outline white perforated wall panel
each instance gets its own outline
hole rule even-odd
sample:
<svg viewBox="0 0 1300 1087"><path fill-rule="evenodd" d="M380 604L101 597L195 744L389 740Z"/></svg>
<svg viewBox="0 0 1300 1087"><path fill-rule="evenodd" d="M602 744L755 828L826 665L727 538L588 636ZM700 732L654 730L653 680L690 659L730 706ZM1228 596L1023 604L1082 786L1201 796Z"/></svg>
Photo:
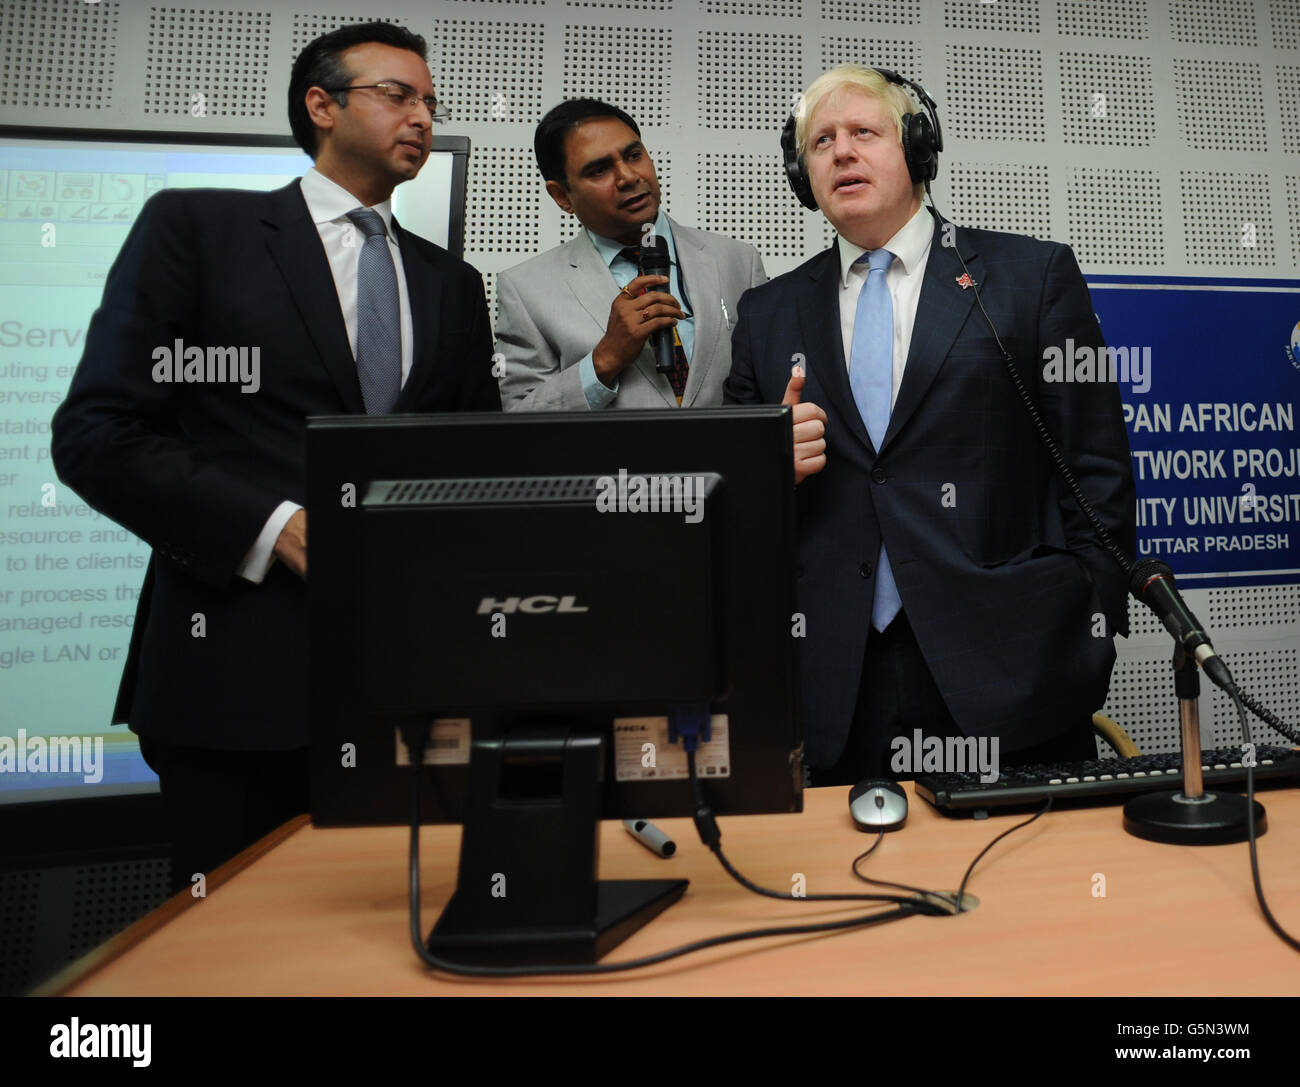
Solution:
<svg viewBox="0 0 1300 1087"><path fill-rule="evenodd" d="M1170 34L1175 42L1229 47L1254 46L1258 43L1254 0L1169 0Z"/></svg>
<svg viewBox="0 0 1300 1087"><path fill-rule="evenodd" d="M0 107L18 112L30 110L100 111L111 105L117 73L121 3L115 0L94 4L56 4L46 0L6 0L0 7Z"/></svg>
<svg viewBox="0 0 1300 1087"><path fill-rule="evenodd" d="M1067 179L1066 195L1069 235L1081 266L1147 266L1163 263L1165 258L1164 236L1161 230L1161 193L1159 173L1152 170L1072 166Z"/></svg>
<svg viewBox="0 0 1300 1087"><path fill-rule="evenodd" d="M1038 0L1000 0L992 4L971 3L967 0L943 0L942 11L942 25L945 31L961 34L971 31L986 31L1037 34L1041 29L1040 13Z"/></svg>
<svg viewBox="0 0 1300 1087"><path fill-rule="evenodd" d="M699 34L695 52L699 78L699 123L708 129L747 130L769 133L778 132L790 109L792 97L798 97L803 77L803 43L801 35L786 33L758 33L706 30ZM747 73L742 84L740 72Z"/></svg>
<svg viewBox="0 0 1300 1087"><path fill-rule="evenodd" d="M1269 0L1269 16L1272 44L1275 49L1295 50L1300 49L1300 7L1292 0Z"/></svg>
<svg viewBox="0 0 1300 1087"><path fill-rule="evenodd" d="M459 128L465 124L498 122L535 125L546 110L542 97L544 27L538 23L479 19L436 19L431 27L425 22L411 26L429 40L431 66L440 97L445 97Z"/></svg>
<svg viewBox="0 0 1300 1087"><path fill-rule="evenodd" d="M1147 0L1108 0L1103 5L1091 0L1056 0L1055 9L1059 34L1086 38L1137 40L1150 38L1150 21Z"/></svg>
<svg viewBox="0 0 1300 1087"><path fill-rule="evenodd" d="M644 78L645 70L671 72L674 48L674 35L671 29L658 27L646 28L566 26L564 41L564 73L562 99L588 97L616 103L643 126L663 126L670 122L671 106L655 83Z"/></svg>
<svg viewBox="0 0 1300 1087"><path fill-rule="evenodd" d="M272 16L267 12L223 8L150 6L145 46L144 114L205 120L208 116L255 121L267 116ZM282 96L275 97L277 115L282 113Z"/></svg>
<svg viewBox="0 0 1300 1087"><path fill-rule="evenodd" d="M853 22L873 24L882 23L909 26L919 28L922 22L923 0L820 0L820 14L824 20Z"/></svg>
<svg viewBox="0 0 1300 1087"><path fill-rule="evenodd" d="M1286 213L1290 246L1290 260L1293 265L1300 266L1300 176L1290 175L1284 178L1286 190Z"/></svg>
<svg viewBox="0 0 1300 1087"><path fill-rule="evenodd" d="M1049 174L1046 165L1004 164L953 165L951 173L951 215L956 222L979 223L983 228L1009 231L1044 238L1051 234Z"/></svg>
<svg viewBox="0 0 1300 1087"><path fill-rule="evenodd" d="M863 56L870 56L874 65L905 75L925 87L926 81L922 61L922 51L919 43L893 38L871 38L835 34L821 36L816 71L822 71L845 63L860 63Z"/></svg>
<svg viewBox="0 0 1300 1087"><path fill-rule="evenodd" d="M1271 187L1269 174L1262 172L1242 173L1208 170L1186 170L1179 173L1178 186L1184 227L1187 258L1190 264L1228 269L1245 267L1268 268L1276 264L1271 208Z"/></svg>

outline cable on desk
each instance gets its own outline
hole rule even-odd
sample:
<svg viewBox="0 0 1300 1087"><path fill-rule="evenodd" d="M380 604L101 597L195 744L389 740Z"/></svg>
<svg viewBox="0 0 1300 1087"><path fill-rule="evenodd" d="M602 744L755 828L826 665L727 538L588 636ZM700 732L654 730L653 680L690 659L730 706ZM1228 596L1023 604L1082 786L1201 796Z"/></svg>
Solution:
<svg viewBox="0 0 1300 1087"><path fill-rule="evenodd" d="M1262 885L1258 860L1255 815L1254 767L1253 760L1246 766L1248 841L1253 884L1257 900L1266 921L1275 934L1294 950L1300 951L1300 942L1286 931L1275 919L1266 902ZM1234 682L1226 688L1237 709L1244 744L1251 745L1250 730L1244 703L1248 705L1253 701L1242 694ZM1279 723L1268 710L1263 711L1277 729ZM1258 717L1261 711L1252 706ZM1279 728L1284 734L1291 735L1284 729Z"/></svg>
<svg viewBox="0 0 1300 1087"><path fill-rule="evenodd" d="M910 885L897 882L876 879L863 875L859 870L859 865L870 857L883 840L885 831L879 830L876 839L867 850L855 858L851 866L851 874L863 882L874 885L891 887L910 891L924 895L935 895L947 900L951 900L947 893L930 891Z"/></svg>
<svg viewBox="0 0 1300 1087"><path fill-rule="evenodd" d="M871 901L909 903L919 907L917 911L932 916L949 916L952 912L927 901L891 895L876 895L860 893L844 893L799 895L768 889L753 883L736 870L720 849L720 835L714 814L705 801L697 773L694 747L683 738L687 756L688 770L696 810L695 822L703 842L717 857L726 872L737 882L751 892L762 896L791 901ZM947 900L945 893L910 887L904 887L918 894Z"/></svg>
<svg viewBox="0 0 1300 1087"><path fill-rule="evenodd" d="M1051 808L1053 798L1049 796L1041 809L1028 819L1009 828L991 840L975 858L967 869L959 886L955 908L957 913L962 912L965 888L976 866L979 862L998 841L1017 830L1030 824L1039 818Z"/></svg>
<svg viewBox="0 0 1300 1087"><path fill-rule="evenodd" d="M420 959L433 968L456 975L486 977L516 977L558 975L602 975L639 969L713 947L742 941L776 936L799 935L866 927L920 914L947 915L947 911L928 903L897 896L850 895L814 897L861 899L896 903L894 908L839 921L773 927L742 931L700 940L636 959L621 962L586 965L568 964L542 964L530 966L502 967L457 964L432 955L424 944L420 918L419 833L421 824L419 783L424 751L431 724L402 726L401 731L411 766L411 822L409 842L410 932L412 943ZM693 753L689 764L694 777ZM776 897L783 897L775 892L767 892Z"/></svg>
<svg viewBox="0 0 1300 1087"><path fill-rule="evenodd" d="M1300 951L1300 941L1283 929L1268 907L1263 890L1259 867L1254 809L1254 763L1246 765L1248 813L1248 841L1253 885L1257 900L1267 923L1277 936L1293 949ZM1252 744L1246 707L1290 738L1296 738L1270 711L1255 704L1232 683L1226 690L1233 699L1237 711L1244 744ZM956 898L955 911L961 913L965 889L976 865L999 840L1039 818L1051 808L1052 798L1048 797L1042 809L1027 820L1009 828L989 842L971 863L962 879ZM871 855L883 837L882 831L876 841L867 851L854 860L851 870L856 877L871 884L914 890L918 889L905 884L873 879L863 876L858 869L859 864Z"/></svg>
<svg viewBox="0 0 1300 1087"><path fill-rule="evenodd" d="M884 837L884 832L880 831L875 842L852 862L851 871L854 876L865 883L913 891L920 894L931 895L953 903L955 913L961 913L965 888L975 867L987 852L1002 838L1036 820L1052 806L1050 796L1043 807L1029 819L1010 828L990 841L971 863L966 871L954 900L950 892L929 891L899 882L881 880L865 876L859 870L859 865L871 855Z"/></svg>

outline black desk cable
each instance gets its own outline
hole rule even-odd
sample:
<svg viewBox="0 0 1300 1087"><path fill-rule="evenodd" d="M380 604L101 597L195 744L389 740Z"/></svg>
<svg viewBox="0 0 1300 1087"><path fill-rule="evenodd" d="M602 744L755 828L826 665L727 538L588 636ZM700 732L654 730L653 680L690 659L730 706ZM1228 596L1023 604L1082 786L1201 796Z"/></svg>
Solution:
<svg viewBox="0 0 1300 1087"><path fill-rule="evenodd" d="M517 977L559 975L601 975L640 969L712 947L758 938L811 934L861 928L915 915L950 916L960 912L965 886L976 864L1000 839L1039 816L1013 826L989 842L968 868L954 903L950 892L929 891L900 884L883 884L914 892L919 898L885 894L848 893L799 895L765 888L750 881L732 865L720 848L721 834L715 815L705 800L696 766L697 735L688 728L681 729L695 809L694 820L703 843L715 854L726 872L744 888L762 896L788 901L855 901L893 904L893 909L881 910L845 920L745 930L693 942L633 960L586 965L560 964L502 967L467 965L447 961L429 952L423 940L420 918L419 830L421 825L419 779L423 750L429 734L429 725L402 729L411 767L411 823L409 843L410 933L416 952L426 965L447 973L472 977ZM884 883L861 876L854 861L854 874L867 882ZM870 854L879 840L862 857Z"/></svg>
<svg viewBox="0 0 1300 1087"><path fill-rule="evenodd" d="M1272 914L1266 902L1261 880L1257 851L1256 823L1254 818L1255 792L1254 761L1245 766L1247 785L1247 802L1250 815L1248 822L1248 840L1253 884L1257 900L1266 921L1275 934L1294 950L1300 951L1300 942L1281 927ZM1244 741L1247 746L1251 745L1250 730L1244 704L1246 698L1234 686L1229 691L1236 706Z"/></svg>
<svg viewBox="0 0 1300 1087"><path fill-rule="evenodd" d="M838 921L745 930L696 941L636 959L612 963L582 964L543 964L528 966L495 967L454 963L433 955L425 945L421 931L420 904L419 833L421 824L419 787L423 753L431 725L402 728L402 736L411 764L409 864L410 936L415 950L425 964L443 972L467 977L519 977L557 975L603 975L639 969L713 947L758 938L809 934L866 927L919 914L948 915L952 911L930 903L893 895L850 894L806 896L813 900L844 900L895 903L894 908ZM712 828L713 842L711 846L731 875L749 889L772 897L793 899L797 896L768 891L749 882L725 861L716 845L720 837L712 812L701 803L693 747L688 747L688 759L693 791L697 799L696 825L700 828L702 815Z"/></svg>
<svg viewBox="0 0 1300 1087"><path fill-rule="evenodd" d="M851 866L851 873L861 881L873 885L893 887L912 891L919 894L939 896L953 904L953 914L963 912L962 904L964 900L965 889L976 866L995 844L1013 832L1034 822L1051 808L1053 798L1049 797L1042 808L1028 819L1009 828L998 835L987 844L969 865L962 879L954 900L947 892L934 892L897 882L880 880L863 875L859 869L860 864L871 855L884 837L884 831L879 831L875 842L854 860Z"/></svg>

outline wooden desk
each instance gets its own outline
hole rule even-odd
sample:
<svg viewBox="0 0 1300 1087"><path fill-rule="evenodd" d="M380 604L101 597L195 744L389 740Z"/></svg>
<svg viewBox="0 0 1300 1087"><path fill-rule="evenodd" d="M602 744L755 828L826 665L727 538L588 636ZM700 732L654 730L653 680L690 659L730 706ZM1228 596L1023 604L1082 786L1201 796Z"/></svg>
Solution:
<svg viewBox="0 0 1300 1087"><path fill-rule="evenodd" d="M601 978L489 980L434 977L418 960L408 940L406 829L315 830L302 817L231 862L229 880L214 879L203 901L182 894L42 988L67 995L424 995L439 994L884 995L1300 995L1300 959L1267 928L1253 895L1247 846L1169 847L1132 838L1122 830L1120 807L1051 812L998 844L981 862L967 890L981 901L972 913L946 918L920 916L847 933L767 939L720 947L634 973ZM658 821L679 843L675 858L658 860L613 822L601 826L603 878L689 877L687 896L613 952L608 961L633 958L704 937L742 929L847 916L836 904L786 903L757 897L733 883L702 845L689 819ZM723 849L742 874L765 886L789 891L796 872L805 875L808 893L872 889L850 877L849 863L875 838L855 831L847 814L847 788L808 790L801 816L722 817ZM970 861L993 837L1025 816L950 821L913 795L908 825L885 839L865 867L866 875L953 890ZM1293 934L1300 930L1300 795L1293 789L1261 793L1271 828L1258 842L1263 882L1274 916ZM460 827L435 827L422 831L423 931L427 934L453 887ZM1093 896L1095 874L1105 876L1105 897Z"/></svg>

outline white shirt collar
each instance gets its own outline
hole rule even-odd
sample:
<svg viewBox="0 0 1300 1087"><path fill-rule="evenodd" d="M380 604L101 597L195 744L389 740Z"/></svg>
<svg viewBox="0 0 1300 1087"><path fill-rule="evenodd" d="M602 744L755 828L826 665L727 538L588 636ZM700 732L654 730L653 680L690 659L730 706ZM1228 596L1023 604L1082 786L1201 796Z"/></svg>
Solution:
<svg viewBox="0 0 1300 1087"><path fill-rule="evenodd" d="M924 202L914 216L881 247L894 254L893 265L901 266L904 274L910 275L927 252L932 240L934 231L934 220ZM867 251L838 234L838 247L841 264L841 285L847 287L852 266Z"/></svg>
<svg viewBox="0 0 1300 1087"><path fill-rule="evenodd" d="M348 213L361 206L358 198L334 181L322 174L313 167L301 178L301 190L313 222L318 225L324 223L344 220ZM392 236L391 198L376 205L371 209L379 213L384 222L386 231Z"/></svg>

